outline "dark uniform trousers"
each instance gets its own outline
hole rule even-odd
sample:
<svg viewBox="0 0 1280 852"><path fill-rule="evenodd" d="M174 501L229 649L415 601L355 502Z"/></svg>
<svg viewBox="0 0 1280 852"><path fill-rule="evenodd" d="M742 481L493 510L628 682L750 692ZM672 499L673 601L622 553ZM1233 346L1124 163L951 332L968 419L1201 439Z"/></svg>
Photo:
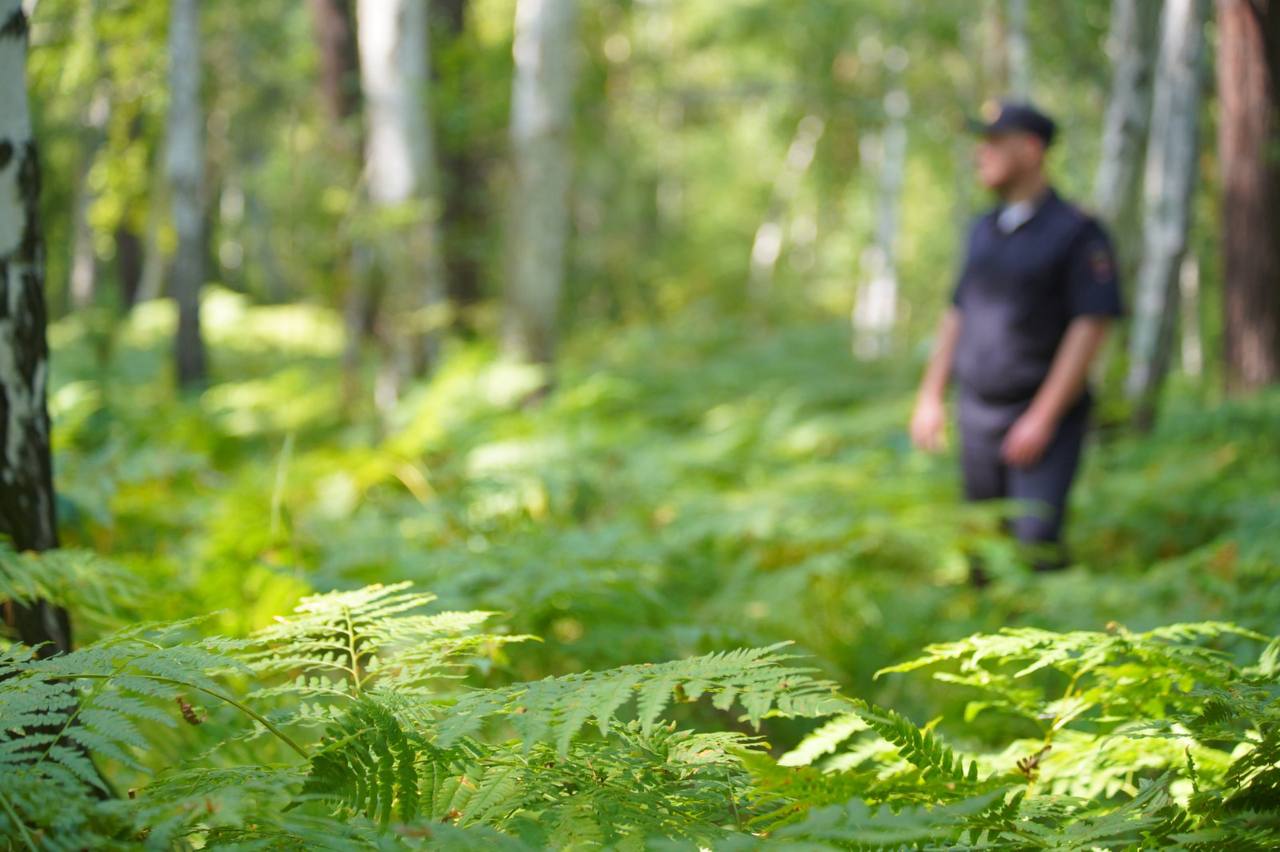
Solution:
<svg viewBox="0 0 1280 852"><path fill-rule="evenodd" d="M1007 499L1023 503L1009 523L1010 530L1018 540L1033 549L1036 570L1049 570L1063 567L1065 560L1060 544L1069 491L1080 461L1091 404L1087 393L1063 416L1052 440L1039 460L1029 467L1011 466L1002 459L1001 446L1011 426L1031 402L995 403L985 401L961 388L958 403L958 417L961 440L961 457L965 497L973 501Z"/></svg>

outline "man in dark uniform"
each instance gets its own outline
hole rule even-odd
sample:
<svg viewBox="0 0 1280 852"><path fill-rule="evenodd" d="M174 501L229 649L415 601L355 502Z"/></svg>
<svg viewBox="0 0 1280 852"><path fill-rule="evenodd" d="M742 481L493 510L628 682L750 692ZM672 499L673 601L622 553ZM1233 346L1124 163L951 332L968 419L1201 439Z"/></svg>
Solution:
<svg viewBox="0 0 1280 852"><path fill-rule="evenodd" d="M1089 369L1113 318L1122 314L1114 256L1108 237L1097 221L1057 196L1046 178L1043 159L1055 136L1055 122L1028 103L1003 103L976 125L982 137L976 154L979 180L999 197L999 205L975 221L970 232L965 261L922 382L910 428L914 444L932 453L942 447L946 416L944 398L949 377L955 376L965 498L972 500L1012 498L1027 504L1009 524L1017 539L1035 548L1037 569L1060 567L1062 528L1069 490L1080 460L1091 403L1087 382Z"/></svg>

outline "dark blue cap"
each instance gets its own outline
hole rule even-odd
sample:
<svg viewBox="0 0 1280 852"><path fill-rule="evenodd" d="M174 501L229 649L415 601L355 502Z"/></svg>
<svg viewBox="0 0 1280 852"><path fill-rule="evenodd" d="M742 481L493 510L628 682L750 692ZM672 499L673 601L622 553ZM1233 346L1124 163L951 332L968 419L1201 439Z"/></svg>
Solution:
<svg viewBox="0 0 1280 852"><path fill-rule="evenodd" d="M1056 133L1056 124L1052 119L1028 102L1003 101L998 103L991 102L983 106L981 119L970 119L969 124L971 129L984 135L1017 132L1029 133L1040 138L1046 147L1051 144Z"/></svg>

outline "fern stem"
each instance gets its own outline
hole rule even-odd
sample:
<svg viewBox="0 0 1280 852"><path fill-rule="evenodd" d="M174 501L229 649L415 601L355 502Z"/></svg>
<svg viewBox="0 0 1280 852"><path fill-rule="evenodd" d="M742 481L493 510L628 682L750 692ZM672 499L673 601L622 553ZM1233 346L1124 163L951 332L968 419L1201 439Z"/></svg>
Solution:
<svg viewBox="0 0 1280 852"><path fill-rule="evenodd" d="M354 690L357 696L363 693L356 648L356 634L354 625L351 619L350 607L343 607L343 614L347 627L348 646L350 658L350 672L352 676Z"/></svg>
<svg viewBox="0 0 1280 852"><path fill-rule="evenodd" d="M49 742L39 757L32 763L33 767L38 766L48 758L52 751L63 739L67 732L79 717L85 703L77 698L75 709L67 717L62 726ZM104 683L119 675L124 669L125 664L120 664L111 674L100 676ZM100 770L97 771L101 780ZM95 695L99 690L95 689Z"/></svg>
<svg viewBox="0 0 1280 852"><path fill-rule="evenodd" d="M28 848L34 851L39 849L35 839L28 828L21 820L9 801L7 797L0 793L0 803L9 817L18 828Z"/></svg>
<svg viewBox="0 0 1280 852"><path fill-rule="evenodd" d="M309 753L291 737L271 722L264 716L246 705L230 697L197 685L193 685L194 688L211 696L227 703L259 722L270 732L291 748L305 760L309 760Z"/></svg>
<svg viewBox="0 0 1280 852"><path fill-rule="evenodd" d="M1089 668L1082 668L1073 675L1060 701L1065 703L1073 694L1081 677L1086 673L1092 669ZM1058 728L1061 723L1062 715L1062 711L1059 711L1049 725L1045 737L1045 744L1050 745Z"/></svg>
<svg viewBox="0 0 1280 852"><path fill-rule="evenodd" d="M263 725L271 733L292 749L305 760L309 760L310 756L307 751L292 738L261 714L234 698L197 684L157 675L143 674L134 674L135 677L197 690L226 703ZM76 675L67 675L67 678L76 678L109 680L115 675L86 674Z"/></svg>

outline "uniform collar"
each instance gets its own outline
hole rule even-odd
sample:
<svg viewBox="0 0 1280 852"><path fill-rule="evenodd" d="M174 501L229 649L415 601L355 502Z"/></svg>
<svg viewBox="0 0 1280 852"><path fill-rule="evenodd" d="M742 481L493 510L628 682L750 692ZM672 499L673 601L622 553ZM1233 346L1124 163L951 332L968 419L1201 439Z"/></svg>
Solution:
<svg viewBox="0 0 1280 852"><path fill-rule="evenodd" d="M1047 187L1045 191L1035 198L1022 200L1012 204L999 206L995 212L995 224L998 231L1004 235L1012 234L1036 216L1039 211L1056 198L1056 194L1052 187Z"/></svg>

